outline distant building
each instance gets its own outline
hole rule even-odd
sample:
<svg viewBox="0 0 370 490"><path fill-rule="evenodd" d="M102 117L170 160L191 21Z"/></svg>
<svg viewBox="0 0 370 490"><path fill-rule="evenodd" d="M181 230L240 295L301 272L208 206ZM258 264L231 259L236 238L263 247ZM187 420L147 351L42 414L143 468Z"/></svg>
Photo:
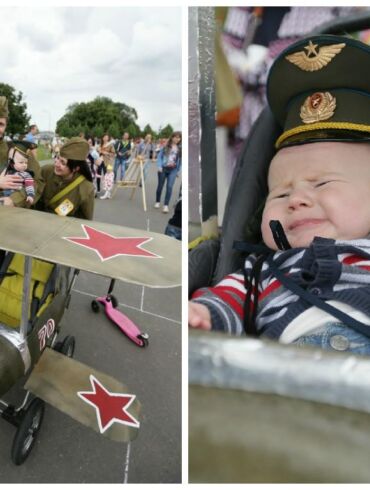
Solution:
<svg viewBox="0 0 370 490"><path fill-rule="evenodd" d="M41 131L36 135L37 141L37 142L43 144L47 143L51 143L55 136L55 133L51 131Z"/></svg>

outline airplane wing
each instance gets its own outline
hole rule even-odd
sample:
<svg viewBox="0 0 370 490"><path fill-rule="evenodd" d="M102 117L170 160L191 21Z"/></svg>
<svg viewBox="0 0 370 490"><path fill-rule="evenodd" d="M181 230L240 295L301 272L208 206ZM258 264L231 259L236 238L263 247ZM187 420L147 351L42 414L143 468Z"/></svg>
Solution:
<svg viewBox="0 0 370 490"><path fill-rule="evenodd" d="M172 287L181 285L181 242L165 235L106 223L59 216L49 213L21 208L13 208L1 206L0 211L0 248L9 251L56 263L132 283L152 287Z"/></svg>
<svg viewBox="0 0 370 490"><path fill-rule="evenodd" d="M38 361L25 385L26 389L56 408L65 413L84 425L113 440L120 442L127 442L132 440L137 436L140 425L139 416L141 406L136 397L128 388L113 378L49 348L46 348Z"/></svg>

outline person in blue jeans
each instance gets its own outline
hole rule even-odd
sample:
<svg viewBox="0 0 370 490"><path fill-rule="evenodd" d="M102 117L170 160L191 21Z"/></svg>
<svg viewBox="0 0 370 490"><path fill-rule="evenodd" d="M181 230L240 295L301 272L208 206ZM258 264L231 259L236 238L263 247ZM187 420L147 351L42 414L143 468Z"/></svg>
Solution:
<svg viewBox="0 0 370 490"><path fill-rule="evenodd" d="M165 235L172 237L178 240L182 240L182 204L181 189L180 191L180 195L175 206L173 216L169 220L164 232Z"/></svg>
<svg viewBox="0 0 370 490"><path fill-rule="evenodd" d="M136 158L142 159L144 165L143 170L144 181L146 181L148 173L150 166L150 161L153 160L153 156L155 151L155 147L152 141L152 134L147 134L142 142L138 146L135 153ZM140 182L140 187L142 186L142 182Z"/></svg>
<svg viewBox="0 0 370 490"><path fill-rule="evenodd" d="M180 171L181 167L181 132L177 131L172 134L167 143L160 151L157 158L158 180L158 184L156 192L156 202L154 206L156 208L160 208L161 195L165 182L167 182L164 204L163 209L163 213L169 213L169 205L175 180Z"/></svg>
<svg viewBox="0 0 370 490"><path fill-rule="evenodd" d="M115 145L116 155L115 163L114 168L114 181L116 181L118 177L118 172L120 169L120 180L124 180L126 169L131 153L132 149L128 131L123 134L122 139Z"/></svg>

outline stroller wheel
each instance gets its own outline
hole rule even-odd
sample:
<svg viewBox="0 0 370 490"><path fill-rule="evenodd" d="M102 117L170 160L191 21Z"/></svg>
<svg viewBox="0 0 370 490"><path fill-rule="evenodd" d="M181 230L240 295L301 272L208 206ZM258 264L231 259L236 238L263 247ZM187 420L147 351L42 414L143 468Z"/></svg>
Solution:
<svg viewBox="0 0 370 490"><path fill-rule="evenodd" d="M110 295L106 298L109 299L111 301L114 308L117 308L118 304L118 302L117 298L113 295Z"/></svg>
<svg viewBox="0 0 370 490"><path fill-rule="evenodd" d="M43 418L45 406L44 401L38 398L32 400L29 406L25 411L20 423L13 441L11 452L11 459L15 465L21 465L26 460L32 449L41 426Z"/></svg>
<svg viewBox="0 0 370 490"><path fill-rule="evenodd" d="M72 358L74 353L75 345L75 338L72 336L66 336L61 342L57 342L54 348L55 350L68 357Z"/></svg>
<svg viewBox="0 0 370 490"><path fill-rule="evenodd" d="M66 336L62 343L60 352L70 358L72 358L74 353L75 347L75 337L71 336Z"/></svg>
<svg viewBox="0 0 370 490"><path fill-rule="evenodd" d="M148 334L141 334L137 335L137 338L141 340L141 344L140 347L144 348L148 346L149 343L148 338L149 338Z"/></svg>
<svg viewBox="0 0 370 490"><path fill-rule="evenodd" d="M91 303L91 307L93 311L93 312L98 313L100 309L99 303L95 300L94 299Z"/></svg>

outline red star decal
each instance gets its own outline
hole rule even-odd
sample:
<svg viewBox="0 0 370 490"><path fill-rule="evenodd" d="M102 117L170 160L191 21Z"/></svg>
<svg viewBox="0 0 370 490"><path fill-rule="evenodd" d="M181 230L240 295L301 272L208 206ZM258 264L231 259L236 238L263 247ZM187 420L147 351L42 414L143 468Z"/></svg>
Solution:
<svg viewBox="0 0 370 490"><path fill-rule="evenodd" d="M153 239L150 237L115 237L107 233L101 232L90 226L86 225L81 225L85 233L85 237L62 237L65 239L78 245L94 250L98 255L102 261L110 259L120 255L150 258L163 258L140 247L144 244Z"/></svg>
<svg viewBox="0 0 370 490"><path fill-rule="evenodd" d="M139 428L140 424L127 410L137 396L130 394L111 393L92 375L90 375L90 380L93 390L90 392L77 392L77 395L85 402L91 405L95 408L100 432L103 433L115 422L132 427Z"/></svg>

